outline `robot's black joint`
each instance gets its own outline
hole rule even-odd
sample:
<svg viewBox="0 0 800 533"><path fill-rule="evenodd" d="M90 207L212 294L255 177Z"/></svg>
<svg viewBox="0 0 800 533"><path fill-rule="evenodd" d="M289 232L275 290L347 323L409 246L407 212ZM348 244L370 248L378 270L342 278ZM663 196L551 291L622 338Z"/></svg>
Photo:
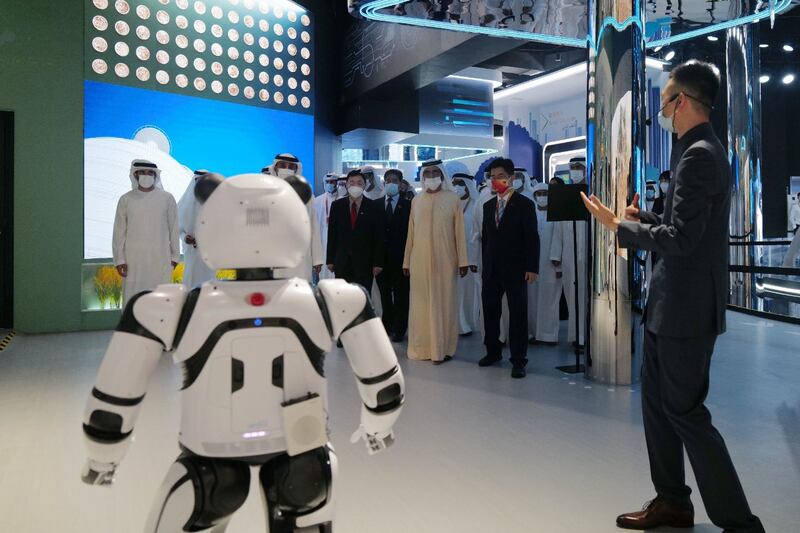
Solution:
<svg viewBox="0 0 800 533"><path fill-rule="evenodd" d="M315 298L320 309L327 329L329 333L329 335L333 336L333 328L328 308L323 295L319 288L320 287L315 287L313 291Z"/></svg>
<svg viewBox="0 0 800 533"><path fill-rule="evenodd" d="M185 301L182 309L173 343L173 347L177 348L179 345L185 332L200 296L201 287L196 287L189 293Z"/></svg>
<svg viewBox="0 0 800 533"><path fill-rule="evenodd" d="M363 286L357 285L363 292L366 299L364 307L359 314L348 326L343 329L342 333L343 333L355 327L376 317L374 310L372 306L369 294Z"/></svg>
<svg viewBox="0 0 800 533"><path fill-rule="evenodd" d="M380 383L386 381L399 372L399 366L395 365L391 370L380 375L374 377L368 378L364 378L357 376L360 382L365 385L372 385Z"/></svg>
<svg viewBox="0 0 800 533"><path fill-rule="evenodd" d="M375 407L365 406L370 412L378 414L391 412L403 405L404 401L404 396L399 383L395 383L380 390L377 395L377 404Z"/></svg>
<svg viewBox="0 0 800 533"><path fill-rule="evenodd" d="M99 400L116 406L127 407L135 406L142 402L145 396L144 395L134 398L126 398L114 396L103 392L96 388L93 388L92 392L92 396Z"/></svg>
<svg viewBox="0 0 800 533"><path fill-rule="evenodd" d="M247 269L236 269L236 281L255 281L274 280L274 272L272 268L251 268Z"/></svg>
<svg viewBox="0 0 800 533"><path fill-rule="evenodd" d="M124 332L150 339L157 342L166 348L162 340L138 322L134 314L134 307L139 298L153 292L151 291L143 291L130 299L124 310L116 331L120 332Z"/></svg>
<svg viewBox="0 0 800 533"><path fill-rule="evenodd" d="M121 430L123 422L122 416L118 414L103 410L94 410L90 416L89 423L83 425L84 432L89 439L102 444L114 444L125 440L131 433L131 431L123 433Z"/></svg>

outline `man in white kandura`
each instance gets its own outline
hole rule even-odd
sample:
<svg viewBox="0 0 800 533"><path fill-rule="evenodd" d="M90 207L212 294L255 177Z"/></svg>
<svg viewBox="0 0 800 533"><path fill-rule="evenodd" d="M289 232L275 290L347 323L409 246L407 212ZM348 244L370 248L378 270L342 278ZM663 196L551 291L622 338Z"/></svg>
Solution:
<svg viewBox="0 0 800 533"><path fill-rule="evenodd" d="M554 230L556 223L547 221L548 185L538 182L533 188L533 195L536 206L537 224L541 248L539 269L539 279L529 286L529 300L533 300L533 305L529 305L529 321L528 328L530 344L536 344L554 346L558 343L559 321L559 307L562 290L562 274L560 268L555 266L550 260L550 251Z"/></svg>
<svg viewBox="0 0 800 533"><path fill-rule="evenodd" d="M321 271L324 260L321 235L312 196L306 205L311 225L311 240L308 254L304 258L298 265L290 269L281 270L278 274L282 277L298 277L310 282L313 278L312 270L319 275ZM292 176L302 176L303 168L301 161L291 153L283 153L275 156L273 163L266 167L262 168L262 173L286 179Z"/></svg>
<svg viewBox="0 0 800 533"><path fill-rule="evenodd" d="M331 206L336 199L347 197L346 184L342 188L343 190L340 196L340 189L337 185L341 176L333 172L329 172L325 177L324 182L324 192L314 199L314 204L321 240L322 251L327 250L328 230L328 226ZM319 275L319 279L335 279L335 274L328 269L327 265L323 265Z"/></svg>
<svg viewBox="0 0 800 533"><path fill-rule="evenodd" d="M179 200L177 205L180 236L183 243L184 257L184 263L183 284L190 289L200 285L206 281L215 279L217 273L205 264L201 258L196 237L196 220L199 203L195 197L194 192L195 185L202 176L208 174L208 170L196 170L186 190Z"/></svg>
<svg viewBox="0 0 800 533"><path fill-rule="evenodd" d="M115 217L112 246L114 263L124 280L124 304L140 292L154 289L157 285L170 282L172 271L180 259L179 232L177 218L177 205L172 195L164 190L160 183L160 172L156 164L146 160L138 159L132 162L130 172L132 190L121 197L118 203Z"/></svg>
<svg viewBox="0 0 800 533"><path fill-rule="evenodd" d="M465 229L465 237L467 245L467 253L470 271L467 275L458 279L459 334L463 336L471 335L473 331L479 331L482 327L480 316L480 275L478 271L479 257L481 252L480 241L475 234L475 220L478 210L483 208L479 201L479 195L474 177L463 173L455 173L453 177L453 185L456 193L461 200Z"/></svg>

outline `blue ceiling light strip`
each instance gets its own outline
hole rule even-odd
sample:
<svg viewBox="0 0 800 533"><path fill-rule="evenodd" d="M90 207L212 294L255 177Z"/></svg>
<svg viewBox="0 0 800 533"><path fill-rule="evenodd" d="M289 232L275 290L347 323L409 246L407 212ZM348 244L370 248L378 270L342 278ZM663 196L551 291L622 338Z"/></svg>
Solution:
<svg viewBox="0 0 800 533"><path fill-rule="evenodd" d="M495 114L487 111L480 111L467 109L453 108L451 109L443 109L440 111L447 113L459 114L466 115L474 116L487 117L493 118Z"/></svg>
<svg viewBox="0 0 800 533"><path fill-rule="evenodd" d="M461 105L479 107L488 107L489 103L476 101L459 99L452 99L452 103L456 105Z"/></svg>
<svg viewBox="0 0 800 533"><path fill-rule="evenodd" d="M487 35L498 37L514 38L532 41L582 48L587 47L584 39L571 38L513 30L497 28L492 28L470 25L463 25L412 17L379 13L379 9L394 7L406 2L408 0L377 0L362 5L359 10L361 16L370 20L411 25L422 27Z"/></svg>
<svg viewBox="0 0 800 533"><path fill-rule="evenodd" d="M376 0L363 4L359 10L362 17L371 20L447 30L526 40L580 48L586 48L589 44L586 39L580 39L506 29L485 27L436 21L412 17L379 13L378 10L395 7L406 2L408 0ZM793 0L770 0L768 8L753 14L728 21L706 26L702 28L661 39L648 42L646 45L647 49L667 46L674 43L702 36L742 25L753 23L781 13L790 8ZM611 17L608 25L609 19L603 22L603 29L608 26L612 26L619 31L632 23L630 19L635 19L637 24L642 24L636 17L632 17L621 23Z"/></svg>

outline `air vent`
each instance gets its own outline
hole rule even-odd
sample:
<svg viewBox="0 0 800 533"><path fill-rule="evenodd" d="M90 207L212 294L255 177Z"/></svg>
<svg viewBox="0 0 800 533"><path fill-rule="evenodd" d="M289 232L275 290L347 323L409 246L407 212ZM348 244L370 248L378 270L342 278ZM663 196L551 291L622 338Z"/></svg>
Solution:
<svg viewBox="0 0 800 533"><path fill-rule="evenodd" d="M269 224L269 214L268 210L259 208L247 208L247 226L265 226Z"/></svg>

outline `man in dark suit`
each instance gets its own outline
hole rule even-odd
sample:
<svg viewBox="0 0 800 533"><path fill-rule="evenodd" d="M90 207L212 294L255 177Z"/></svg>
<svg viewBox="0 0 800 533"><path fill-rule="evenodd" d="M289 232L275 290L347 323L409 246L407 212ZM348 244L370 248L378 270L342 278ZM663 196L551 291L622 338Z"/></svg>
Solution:
<svg viewBox="0 0 800 533"><path fill-rule="evenodd" d="M393 342L402 342L408 326L409 298L409 278L403 274L403 266L411 206L411 202L401 195L400 187L403 177L401 170L391 169L384 174L385 190L386 195L383 199L385 218L384 216L385 237L384 244L385 252L384 269L376 278L380 290L383 313L382 322Z"/></svg>
<svg viewBox="0 0 800 533"><path fill-rule="evenodd" d="M339 278L362 285L369 295L373 282L373 277L381 273L384 262L384 242L383 215L380 202L375 202L363 196L365 181L359 170L352 170L347 177L348 196L334 201L331 206L328 232L327 255L327 267Z"/></svg>
<svg viewBox="0 0 800 533"><path fill-rule="evenodd" d="M723 439L714 426L704 402L709 389L709 371L716 338L726 330L725 314L728 289L728 240L732 182L727 154L709 123L709 115L720 84L718 70L711 64L690 62L674 68L663 91L659 124L678 135L671 158L672 180L667 194L663 216L638 210L638 193L626 211L622 222L595 197L583 199L589 210L604 226L616 232L621 246L658 252L660 259L655 265L645 315L646 328L642 377L643 418L652 478L658 496L639 511L618 516L618 527L643 530L661 526L693 527L694 512L684 474L684 447L688 455L708 514L714 524L730 532L764 532L760 520L752 513Z"/></svg>
<svg viewBox="0 0 800 533"><path fill-rule="evenodd" d="M538 276L540 247L534 203L521 194L515 192L511 184L514 177L514 163L509 159L498 158L491 163L488 168L496 196L484 204L482 226L482 296L484 315L485 343L488 354L479 361L479 366L486 367L502 361L499 325L502 307L502 296L506 294L509 310L509 344L513 368L511 377L522 378L526 375L528 337L527 333L528 321L527 288L524 283L532 284Z"/></svg>

